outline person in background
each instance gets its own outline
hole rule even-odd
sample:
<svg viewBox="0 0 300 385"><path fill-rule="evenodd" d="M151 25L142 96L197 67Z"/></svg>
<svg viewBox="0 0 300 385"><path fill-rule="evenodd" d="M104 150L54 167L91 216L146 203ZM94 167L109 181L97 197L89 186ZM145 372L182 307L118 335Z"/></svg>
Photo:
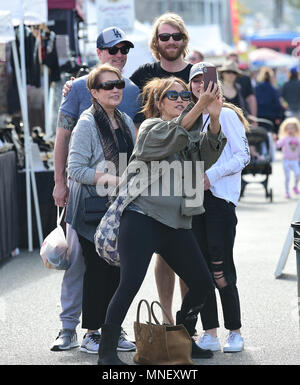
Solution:
<svg viewBox="0 0 300 385"><path fill-rule="evenodd" d="M283 86L281 90L281 96L283 100L283 101L287 103L287 108L291 113L291 114L299 119L300 119L300 82L297 68L292 68L290 71L289 80L283 84Z"/></svg>
<svg viewBox="0 0 300 385"><path fill-rule="evenodd" d="M218 70L222 84L223 96L226 102L233 104L238 107L242 109L245 114L247 114L246 106L244 98L241 91L241 85L237 84L236 79L241 76L241 72L238 68L236 62L232 61L226 61Z"/></svg>
<svg viewBox="0 0 300 385"><path fill-rule="evenodd" d="M259 72L257 76L257 84L255 88L255 92L257 101L257 117L269 120L274 124L274 129L275 133L277 135L279 126L283 118L283 108L280 99L279 91L273 86L274 77L274 73L272 69L268 67L262 67Z"/></svg>
<svg viewBox="0 0 300 385"><path fill-rule="evenodd" d="M251 77L246 74L245 71L241 71L241 76L237 77L236 82L236 83L240 85L242 95L246 103L247 115L247 119L252 122L250 123L256 125L256 121L255 119L257 116L257 103L255 93L252 84ZM227 60L234 61L239 67L239 56L236 52L232 52L227 55Z"/></svg>
<svg viewBox="0 0 300 385"><path fill-rule="evenodd" d="M297 117L291 117L284 120L281 124L279 128L279 139L277 142L277 149L282 149L283 156L282 160L285 177L285 195L287 199L291 198L289 189L290 179L290 174L291 170L294 173L295 179L293 190L296 195L300 194L298 187L299 180L300 176L300 169L299 165L300 155L300 123Z"/></svg>
<svg viewBox="0 0 300 385"><path fill-rule="evenodd" d="M66 93L62 101L59 112L56 133L54 152L54 170L55 184L53 192L53 197L56 205L60 207L65 207L68 201L70 185L67 183L66 172L66 166L68 154L70 137L75 126L82 112L91 106L91 95L86 84L88 75L79 78L69 84L65 89ZM70 267L65 273L63 277L61 289L61 305L62 311L60 315L60 319L62 323L62 328L51 348L52 351L62 351L77 347L79 346L77 338L76 328L79 322L82 305L83 278L85 269L81 249L76 232L67 224L67 240L70 250L70 259L71 263ZM124 32L119 28L113 26L102 31L97 38L97 46L96 51L100 62L110 64L121 71L126 64L128 52L134 47L132 42L128 40ZM125 78L125 87L123 91L123 98L118 110L126 113L133 119L140 108L138 87L129 80ZM126 339L125 333L124 332L120 338L119 347L122 351L135 349L135 345Z"/></svg>
<svg viewBox="0 0 300 385"><path fill-rule="evenodd" d="M188 58L188 61L192 64L194 64L205 61L204 60L204 56L199 50L193 49L190 54Z"/></svg>
<svg viewBox="0 0 300 385"><path fill-rule="evenodd" d="M92 70L88 76L87 85L92 97L92 106L82 113L72 133L70 145L68 164L68 173L72 181L66 214L66 221L76 232L80 243L85 264L85 272L83 280L82 319L82 328L88 329L81 346L81 351L98 354L100 335L99 330L104 323L107 307L119 284L120 272L119 268L108 265L103 259L99 258L94 246L94 236L98 223L86 223L84 216L84 203L86 198L98 195L96 187L105 185L115 187L119 180L119 157L121 153L126 154L128 161L133 149L135 138L135 130L132 118L116 109L121 102L122 94L125 84L120 71L107 63ZM116 176L101 170L98 165L106 161L114 162L116 170ZM118 339L120 339L121 330Z"/></svg>
<svg viewBox="0 0 300 385"><path fill-rule="evenodd" d="M218 98L218 87L210 82L213 87L202 94L197 103L190 103L191 94L187 89L187 85L180 79L173 77L161 79L154 79L147 84L143 92L146 103L143 109L146 119L141 125L132 156L128 168L132 170L141 167L141 161L146 166L148 178L141 173L132 173L135 185L143 182L143 192L132 193L125 196L124 206L126 207L122 214L118 236L118 247L120 258L121 282L109 305L99 348L99 365L120 365L125 364L118 358L116 348L120 327L134 298L138 292L147 272L153 253L159 251L166 262L186 283L189 289L183 300L181 309L177 314L177 324L184 324L191 337L195 331L190 326L189 317L200 308L213 288L212 280L198 245L191 230L192 215L202 211L201 198L197 207L188 207L186 197L175 192L174 188L180 185L185 177L194 181L200 169L193 166L191 176L185 175L185 166L180 172L168 173L166 177L153 169L153 162L162 161L170 164L175 160L181 162L196 160L202 160L207 168L214 163L221 153L226 141L220 129L218 117L223 103ZM192 358L210 358L212 353L199 348L192 338ZM207 133L201 133L202 122L201 115L206 106L210 111L211 120ZM119 188L130 182L129 173L124 172ZM163 193L168 185L170 194ZM158 193L153 195L152 190Z"/></svg>
<svg viewBox="0 0 300 385"><path fill-rule="evenodd" d="M219 119L223 131L227 139L225 147L217 162L207 169L204 176L204 213L193 217L193 230L207 263L220 295L225 328L230 331L224 347L224 352L237 352L242 350L244 346L244 340L240 333L241 323L240 301L236 284L237 280L233 257L233 252L237 221L235 210L239 200L241 185L241 172L250 160L249 148L245 132L248 130L249 124L245 118L241 109L230 103L224 102ZM198 338L197 343L200 348L216 351L222 349L216 331L219 326L216 295L213 290L200 312L204 333ZM212 63L196 63L191 70L189 86L192 92L193 99L196 103L203 91L203 67L213 67ZM205 133L210 121L210 115L208 110L203 111L203 130Z"/></svg>

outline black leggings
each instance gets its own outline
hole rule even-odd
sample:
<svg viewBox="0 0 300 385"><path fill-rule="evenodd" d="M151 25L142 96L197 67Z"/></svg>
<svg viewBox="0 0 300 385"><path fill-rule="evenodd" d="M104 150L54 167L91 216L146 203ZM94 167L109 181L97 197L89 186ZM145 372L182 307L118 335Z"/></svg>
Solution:
<svg viewBox="0 0 300 385"><path fill-rule="evenodd" d="M105 321L107 307L119 284L120 278L120 269L117 267L111 266L102 259L96 252L94 243L90 241L78 234L79 241L81 245L83 255L86 268L83 281L82 317L82 328L93 330L101 328Z"/></svg>
<svg viewBox="0 0 300 385"><path fill-rule="evenodd" d="M202 306L209 294L214 288L213 282L206 263L201 253L200 249L192 231L184 229L174 229L159 222L148 216L129 210L125 210L121 219L120 229L118 243L120 256L121 270L120 284L111 301L108 308L106 318L106 323L121 325L134 298L138 292L146 275L153 253L158 252L174 271L188 286L189 290L184 299L182 305L181 310L183 314L187 314L191 309Z"/></svg>

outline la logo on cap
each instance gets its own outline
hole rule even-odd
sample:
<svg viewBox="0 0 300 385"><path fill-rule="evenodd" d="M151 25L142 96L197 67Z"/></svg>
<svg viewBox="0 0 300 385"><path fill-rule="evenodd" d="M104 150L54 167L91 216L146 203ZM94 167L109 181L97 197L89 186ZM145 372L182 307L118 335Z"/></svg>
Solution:
<svg viewBox="0 0 300 385"><path fill-rule="evenodd" d="M117 28L107 28L107 29L103 31L103 39L105 44L106 44L118 39L122 39L123 35L121 30Z"/></svg>
<svg viewBox="0 0 300 385"><path fill-rule="evenodd" d="M122 38L122 34L120 33L118 29L113 29L113 32L116 38Z"/></svg>

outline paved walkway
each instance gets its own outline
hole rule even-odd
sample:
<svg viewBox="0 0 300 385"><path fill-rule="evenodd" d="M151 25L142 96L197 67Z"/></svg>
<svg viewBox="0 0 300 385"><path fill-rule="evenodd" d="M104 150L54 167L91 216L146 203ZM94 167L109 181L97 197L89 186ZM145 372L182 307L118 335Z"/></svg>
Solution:
<svg viewBox="0 0 300 385"><path fill-rule="evenodd" d="M279 152L273 167L273 172L270 182L274 195L273 204L266 200L262 185L251 184L246 188L245 195L241 200L237 212L239 221L235 249L235 257L242 311L243 333L245 340L245 349L242 353L234 354L215 353L212 360L195 360L196 364L203 365L300 365L299 317L297 299L297 280L295 259L295 253L292 247L281 279L275 279L274 274L284 241L298 200L295 196L290 200L284 199L284 184ZM49 271L43 267L38 250L31 253L23 252L0 266L0 364L9 365L95 365L98 356L83 353L76 349L65 352L51 352L50 348L61 326L59 321L60 305L60 286L63 272ZM141 289L131 307L124 323L125 329L133 339L133 322L136 316L136 306L141 297L150 300L158 299L153 273L153 260ZM220 312L221 327L219 333L220 340L223 344L227 335L223 327L222 312ZM177 283L174 301L174 312L180 305L180 297ZM132 365L133 353L122 353L121 357ZM78 331L80 343L84 333L79 324ZM198 331L201 332L201 325L198 321Z"/></svg>

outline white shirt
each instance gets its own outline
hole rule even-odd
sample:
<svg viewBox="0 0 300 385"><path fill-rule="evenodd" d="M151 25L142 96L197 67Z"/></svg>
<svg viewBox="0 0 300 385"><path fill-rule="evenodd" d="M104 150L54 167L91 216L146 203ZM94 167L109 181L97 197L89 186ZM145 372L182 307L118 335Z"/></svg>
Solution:
<svg viewBox="0 0 300 385"><path fill-rule="evenodd" d="M217 162L208 169L206 173L211 185L210 189L213 195L217 197L231 202L237 206L240 195L241 187L241 171L250 162L250 153L244 127L237 114L231 109L227 107L223 107L219 119L221 128L227 139L227 142ZM209 114L203 114L203 123L208 119L203 131L206 131L209 123Z"/></svg>

